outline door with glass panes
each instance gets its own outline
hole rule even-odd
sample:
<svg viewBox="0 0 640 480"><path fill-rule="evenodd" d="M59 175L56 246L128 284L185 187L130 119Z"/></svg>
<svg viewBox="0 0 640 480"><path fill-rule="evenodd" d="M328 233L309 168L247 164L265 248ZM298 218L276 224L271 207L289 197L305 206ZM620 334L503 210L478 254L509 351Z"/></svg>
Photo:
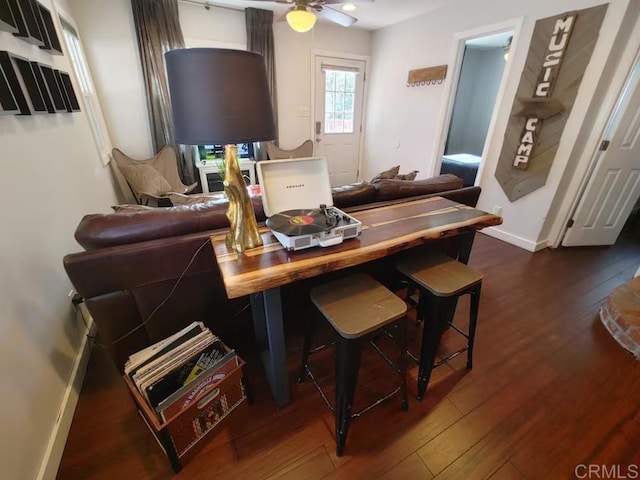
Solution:
<svg viewBox="0 0 640 480"><path fill-rule="evenodd" d="M366 65L365 61L319 56L315 56L315 111L314 128L315 156L326 156L329 169L331 185L337 186L355 182L358 176L359 155L361 142L364 78Z"/></svg>

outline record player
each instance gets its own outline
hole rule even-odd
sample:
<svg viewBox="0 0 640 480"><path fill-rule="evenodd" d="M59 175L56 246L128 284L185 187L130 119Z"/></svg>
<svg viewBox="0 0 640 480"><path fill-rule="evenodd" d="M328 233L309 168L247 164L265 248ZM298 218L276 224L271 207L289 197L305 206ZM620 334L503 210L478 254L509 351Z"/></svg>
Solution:
<svg viewBox="0 0 640 480"><path fill-rule="evenodd" d="M295 251L317 246L326 247L342 243L346 239L357 237L361 231L361 222L337 208L333 204L327 161L324 157L312 157L292 159L263 161L257 163L258 175L262 191L262 200L265 213L268 218L266 223L274 235L285 248L291 251Z"/></svg>

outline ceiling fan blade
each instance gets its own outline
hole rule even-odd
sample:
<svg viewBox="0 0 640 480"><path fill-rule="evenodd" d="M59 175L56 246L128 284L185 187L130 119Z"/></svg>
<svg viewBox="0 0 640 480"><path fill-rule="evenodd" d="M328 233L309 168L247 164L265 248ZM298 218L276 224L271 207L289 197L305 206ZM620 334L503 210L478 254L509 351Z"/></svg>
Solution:
<svg viewBox="0 0 640 480"><path fill-rule="evenodd" d="M336 4L351 3L372 3L376 0L325 0L321 3L323 3L326 5Z"/></svg>
<svg viewBox="0 0 640 480"><path fill-rule="evenodd" d="M318 7L318 9L314 8L319 18L325 19L338 24L342 26L347 27L351 26L357 22L357 19L347 14L329 7L323 6L325 7Z"/></svg>

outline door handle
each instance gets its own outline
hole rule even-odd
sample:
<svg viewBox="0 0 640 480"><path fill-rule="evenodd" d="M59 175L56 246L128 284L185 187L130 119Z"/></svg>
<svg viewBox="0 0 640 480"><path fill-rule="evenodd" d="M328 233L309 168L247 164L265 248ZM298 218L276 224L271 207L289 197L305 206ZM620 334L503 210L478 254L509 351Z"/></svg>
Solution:
<svg viewBox="0 0 640 480"><path fill-rule="evenodd" d="M322 142L321 141L321 138L318 137L314 140L318 143Z"/></svg>

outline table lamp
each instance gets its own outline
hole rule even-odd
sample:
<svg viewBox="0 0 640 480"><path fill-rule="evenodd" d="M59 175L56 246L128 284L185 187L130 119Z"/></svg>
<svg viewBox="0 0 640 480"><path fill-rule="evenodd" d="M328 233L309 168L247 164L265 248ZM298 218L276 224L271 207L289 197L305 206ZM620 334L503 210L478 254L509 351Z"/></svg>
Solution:
<svg viewBox="0 0 640 480"><path fill-rule="evenodd" d="M227 245L239 252L262 245L262 240L258 230L255 214L241 172L237 157L237 144L275 139L275 126L264 61L261 55L245 51L207 48L170 50L165 55L169 89L173 116L176 142L188 145L225 144L225 164L224 189L229 201L229 206L226 214L230 224L230 230L227 236Z"/></svg>

